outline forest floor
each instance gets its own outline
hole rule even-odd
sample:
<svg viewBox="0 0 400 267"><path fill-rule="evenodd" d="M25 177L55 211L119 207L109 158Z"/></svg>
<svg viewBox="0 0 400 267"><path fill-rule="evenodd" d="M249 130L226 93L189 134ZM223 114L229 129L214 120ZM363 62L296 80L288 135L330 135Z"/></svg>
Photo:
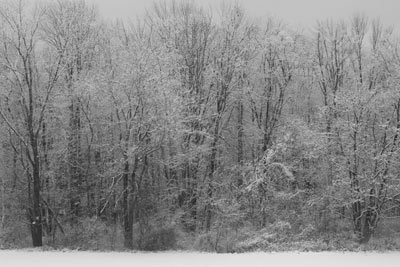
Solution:
<svg viewBox="0 0 400 267"><path fill-rule="evenodd" d="M57 252L28 250L16 251L5 251L0 251L0 266L9 267L19 266L38 267L46 267L83 266L134 267L217 267L225 266L234 267L250 267L267 266L272 267L277 266L316 267L324 266L329 267L341 267L350 266L375 267L380 266L384 267L399 266L400 260L400 252L317 252L265 253L225 254L194 253L186 252L144 253L140 252L124 253L113 252L108 253L88 252L77 252L71 251Z"/></svg>

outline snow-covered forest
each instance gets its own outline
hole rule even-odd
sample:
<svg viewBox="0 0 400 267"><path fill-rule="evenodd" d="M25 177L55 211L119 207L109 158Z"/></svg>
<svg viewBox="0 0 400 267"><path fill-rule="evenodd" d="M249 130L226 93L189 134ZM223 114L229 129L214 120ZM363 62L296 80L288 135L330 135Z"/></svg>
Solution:
<svg viewBox="0 0 400 267"><path fill-rule="evenodd" d="M0 4L0 248L42 247L93 250L194 250L216 252L243 252L259 250L332 250L368 248L400 249L400 42L393 28L383 24L379 19L357 14L342 21L316 21L312 31L290 26L276 17L253 18L238 4L227 2L216 11L204 8L192 1L155 2L146 14L129 22L103 19L94 6L79 0L61 0L36 3L16 0Z"/></svg>

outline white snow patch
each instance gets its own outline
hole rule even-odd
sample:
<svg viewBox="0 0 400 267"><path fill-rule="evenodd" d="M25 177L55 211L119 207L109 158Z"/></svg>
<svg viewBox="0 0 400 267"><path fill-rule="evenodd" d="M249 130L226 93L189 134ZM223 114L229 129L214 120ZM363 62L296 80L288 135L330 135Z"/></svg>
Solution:
<svg viewBox="0 0 400 267"><path fill-rule="evenodd" d="M219 267L223 266L236 267L257 267L261 266L276 267L280 266L307 267L343 267L348 266L354 267L358 266L367 267L381 267L399 266L400 262L400 252L382 253L375 252L363 253L365 252L353 253L322 252L316 253L258 253L236 254L217 254L199 253L179 252L157 253L117 253L73 252L38 252L0 251L0 266L9 267L19 266L30 267L67 267L83 266L87 267L92 266L98 267L102 266L113 267L213 267Z"/></svg>

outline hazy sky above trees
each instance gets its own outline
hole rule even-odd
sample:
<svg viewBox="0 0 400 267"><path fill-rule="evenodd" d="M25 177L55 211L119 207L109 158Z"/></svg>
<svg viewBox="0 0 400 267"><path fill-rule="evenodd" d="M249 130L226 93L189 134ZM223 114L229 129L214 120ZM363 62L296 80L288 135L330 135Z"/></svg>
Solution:
<svg viewBox="0 0 400 267"><path fill-rule="evenodd" d="M363 13L370 18L379 16L385 24L389 24L399 28L400 24L400 18L397 13L400 7L400 1L396 0L242 0L241 2L249 15L259 17L268 14L275 15L287 22L294 24L301 24L307 27L313 26L316 20L330 18L336 19L341 18L347 18L355 13ZM101 14L108 18L127 17L137 14L139 15L144 13L146 8L151 7L152 1L148 0L88 0L88 2L96 3ZM220 1L212 0L194 0L205 5L212 5L214 8L219 6Z"/></svg>

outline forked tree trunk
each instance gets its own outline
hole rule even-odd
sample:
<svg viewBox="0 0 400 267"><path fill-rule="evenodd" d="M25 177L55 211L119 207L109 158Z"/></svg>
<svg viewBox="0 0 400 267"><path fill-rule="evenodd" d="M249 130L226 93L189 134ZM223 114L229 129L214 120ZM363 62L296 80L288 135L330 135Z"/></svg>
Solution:
<svg viewBox="0 0 400 267"><path fill-rule="evenodd" d="M132 170L130 170L130 165L128 161L128 157L124 155L125 162L124 166L123 183L123 191L124 189L123 198L123 207L124 229L124 247L128 249L133 249L134 245L133 242L133 228L135 200L135 195L136 174L138 163L138 157L135 157L135 160L133 164ZM129 180L129 171L131 175Z"/></svg>
<svg viewBox="0 0 400 267"><path fill-rule="evenodd" d="M370 192L370 197L366 199L368 201L365 203L361 203L361 201L357 201L353 206L354 229L359 238L359 243L368 243L372 236L373 232L377 225L378 221L378 209L376 206L374 193L375 192L373 188Z"/></svg>

